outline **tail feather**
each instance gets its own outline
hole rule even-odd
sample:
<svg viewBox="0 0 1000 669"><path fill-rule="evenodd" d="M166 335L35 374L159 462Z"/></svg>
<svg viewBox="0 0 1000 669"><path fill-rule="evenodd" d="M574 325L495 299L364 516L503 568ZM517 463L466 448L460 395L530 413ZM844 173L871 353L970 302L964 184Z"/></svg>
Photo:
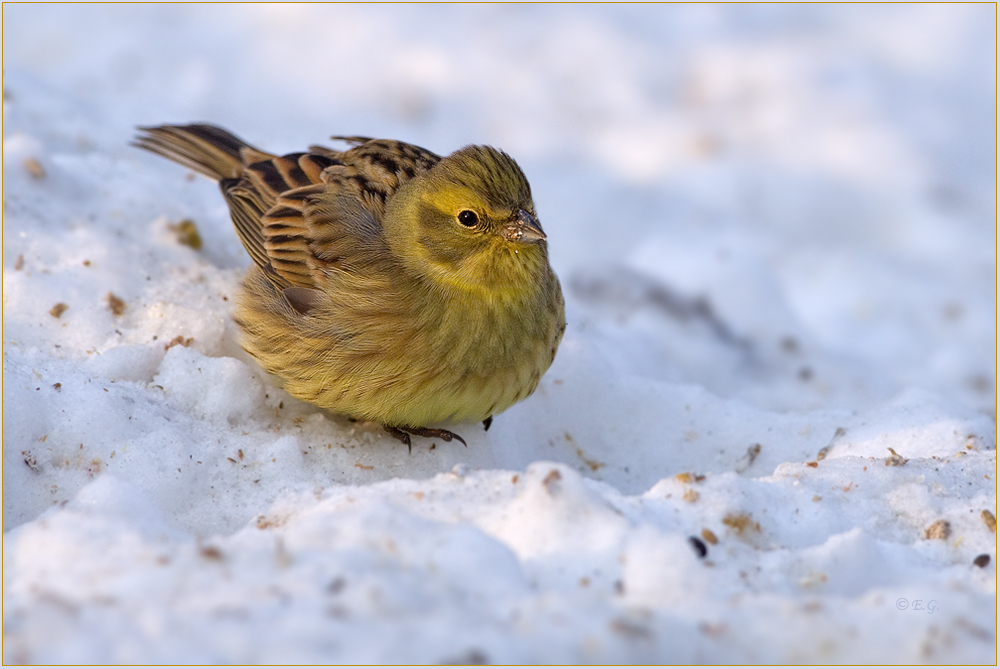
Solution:
<svg viewBox="0 0 1000 669"><path fill-rule="evenodd" d="M271 159L273 155L259 151L223 129L205 124L194 124L182 126L139 127L141 133L132 145L145 149L181 164L215 180L239 178L244 175L244 168L253 163Z"/></svg>

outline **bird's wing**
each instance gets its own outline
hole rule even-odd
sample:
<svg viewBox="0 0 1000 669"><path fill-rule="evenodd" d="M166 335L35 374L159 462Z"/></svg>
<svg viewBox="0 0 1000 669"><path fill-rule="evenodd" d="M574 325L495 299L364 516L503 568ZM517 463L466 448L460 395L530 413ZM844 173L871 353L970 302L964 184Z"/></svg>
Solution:
<svg viewBox="0 0 1000 669"><path fill-rule="evenodd" d="M388 254L381 227L386 201L403 183L441 160L436 154L405 142L354 137L333 137L353 145L343 152L313 145L308 152L278 156L258 150L223 129L205 123L182 126L143 127L135 145L174 160L218 181L243 246L273 284L284 290L295 308L304 310L312 298L307 293L331 274L362 273L385 261Z"/></svg>
<svg viewBox="0 0 1000 669"><path fill-rule="evenodd" d="M191 124L180 126L140 127L141 133L132 144L182 164L217 181L230 209L232 219L240 240L251 257L275 283L288 286L289 282L276 272L269 257L262 228L263 218L283 193L323 183L321 176L325 168L340 164L339 153L327 150L316 153L299 153L279 157L256 149L226 130L207 124Z"/></svg>
<svg viewBox="0 0 1000 669"><path fill-rule="evenodd" d="M337 158L309 152L277 156L244 166L242 175L237 178L220 181L220 187L229 205L233 222L242 243L255 262L280 289L291 286L312 287L310 268L307 262L308 244L300 233L307 228L303 216L308 199L326 193L327 185L322 178L324 170L342 164Z"/></svg>
<svg viewBox="0 0 1000 669"><path fill-rule="evenodd" d="M437 155L413 145L390 140L369 140L341 153L313 146L309 153L279 158L251 165L246 168L249 192L239 194L245 210L258 206L253 197L266 193L275 193L274 204L259 217L260 247L273 271L272 280L278 287L316 288L326 278L339 273L364 274L383 266L390 254L382 234L381 224L387 199L406 181L440 161ZM282 161L330 161L318 175L309 174L311 183L300 185L301 179L293 181L291 170L282 170ZM279 191L282 184L293 187Z"/></svg>

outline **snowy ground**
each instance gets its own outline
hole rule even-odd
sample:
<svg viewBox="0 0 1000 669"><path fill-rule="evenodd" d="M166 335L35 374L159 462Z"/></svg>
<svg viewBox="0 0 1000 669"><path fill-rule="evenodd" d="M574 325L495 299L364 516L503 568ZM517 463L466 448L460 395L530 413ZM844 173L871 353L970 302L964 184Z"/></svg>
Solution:
<svg viewBox="0 0 1000 669"><path fill-rule="evenodd" d="M383 663L996 662L996 259L995 6L979 5L851 6L20 6L3 8L3 391L4 661L43 663ZM566 293L569 325L559 355L534 396L498 417L491 429L458 425L469 446L417 439L412 453L375 426L351 423L288 397L240 351L230 313L245 259L216 187L182 168L127 146L136 124L214 121L269 151L294 151L338 133L395 137L446 153L469 143L490 143L514 154L528 175ZM192 219L205 243L200 251L180 243L179 222Z"/></svg>

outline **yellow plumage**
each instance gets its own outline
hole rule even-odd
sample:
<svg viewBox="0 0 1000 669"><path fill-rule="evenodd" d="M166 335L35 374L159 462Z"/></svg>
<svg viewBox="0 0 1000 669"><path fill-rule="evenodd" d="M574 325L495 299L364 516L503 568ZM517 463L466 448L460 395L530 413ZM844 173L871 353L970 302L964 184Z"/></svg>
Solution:
<svg viewBox="0 0 1000 669"><path fill-rule="evenodd" d="M278 377L290 394L335 412L379 423L408 445L410 434L462 439L450 431L425 427L437 423L484 421L530 395L553 360L566 324L561 287L549 264L545 236L537 220L527 180L512 158L490 147L472 145L443 158L421 148L397 141L340 136L354 146L342 152L320 147L281 157L261 152L221 129L206 125L145 127L136 144L218 180L242 243L254 262L244 281L234 318L243 333L243 346L268 371Z"/></svg>

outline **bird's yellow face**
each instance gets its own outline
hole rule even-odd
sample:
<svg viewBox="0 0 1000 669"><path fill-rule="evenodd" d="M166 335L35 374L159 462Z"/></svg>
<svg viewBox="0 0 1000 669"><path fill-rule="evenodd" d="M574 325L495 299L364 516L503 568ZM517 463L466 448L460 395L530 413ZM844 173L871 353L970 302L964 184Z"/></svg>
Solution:
<svg viewBox="0 0 1000 669"><path fill-rule="evenodd" d="M387 207L385 224L387 239L408 267L440 283L474 292L484 292L496 298L514 297L534 283L547 266L546 238L537 219L527 180L510 156L489 147L474 146L463 149L445 158L427 173L414 178L399 190Z"/></svg>

